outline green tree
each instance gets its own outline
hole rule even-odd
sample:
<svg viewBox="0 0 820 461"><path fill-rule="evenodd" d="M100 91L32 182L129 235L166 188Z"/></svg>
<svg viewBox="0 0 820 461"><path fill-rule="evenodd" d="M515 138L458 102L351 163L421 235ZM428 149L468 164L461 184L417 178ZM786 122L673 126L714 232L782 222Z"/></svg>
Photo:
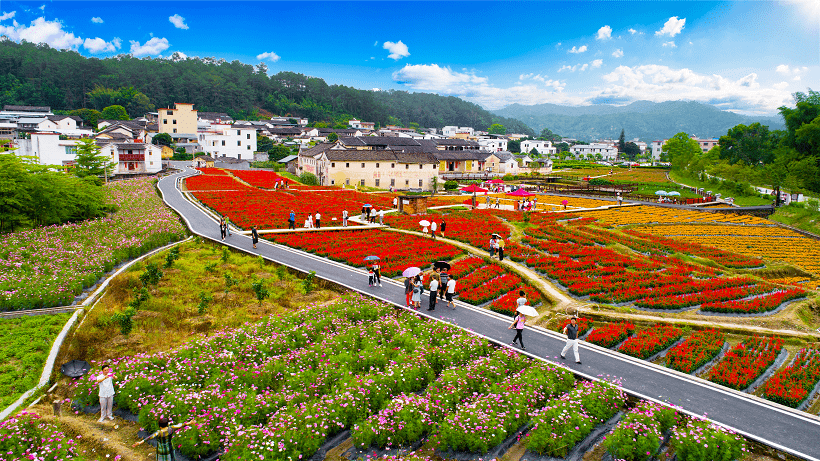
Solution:
<svg viewBox="0 0 820 461"><path fill-rule="evenodd" d="M816 156L820 153L815 149L813 152L811 144L807 143L805 137L799 140L797 138L797 131L803 126L812 123L820 114L820 92L813 91L809 88L807 93L797 92L793 94L796 105L795 109L784 106L779 107L779 111L783 118L786 125L787 133L784 140L784 144L793 148L802 155L812 155Z"/></svg>
<svg viewBox="0 0 820 461"><path fill-rule="evenodd" d="M558 152L568 152L570 147L571 146L567 143L565 142L561 142L555 145L555 146Z"/></svg>
<svg viewBox="0 0 820 461"><path fill-rule="evenodd" d="M502 134L500 135L506 134L506 128L502 125L497 123L493 123L493 124L489 126L488 131L489 134Z"/></svg>
<svg viewBox="0 0 820 461"><path fill-rule="evenodd" d="M630 161L634 161L641 153L640 147L633 142L626 142L624 149L624 154L626 158Z"/></svg>
<svg viewBox="0 0 820 461"><path fill-rule="evenodd" d="M100 119L107 120L130 120L130 119L124 107L120 105L112 105L104 108L100 116Z"/></svg>
<svg viewBox="0 0 820 461"><path fill-rule="evenodd" d="M689 164L691 160L702 152L700 145L685 132L679 132L663 144L662 151L671 163L673 169L684 170Z"/></svg>
<svg viewBox="0 0 820 461"><path fill-rule="evenodd" d="M255 279L252 284L252 289L258 302L261 308L262 301L268 297L269 297L269 292L265 285L263 280L259 279Z"/></svg>
<svg viewBox="0 0 820 461"><path fill-rule="evenodd" d="M29 173L22 159L13 153L0 155L0 231L9 230L13 232L16 227L27 221L26 206L32 200L29 192L30 186L30 180Z"/></svg>
<svg viewBox="0 0 820 461"><path fill-rule="evenodd" d="M109 106L115 103L115 98L116 92L112 89L97 85L92 91L88 92L88 95L90 102L94 108L100 111Z"/></svg>
<svg viewBox="0 0 820 461"><path fill-rule="evenodd" d="M280 144L272 146L268 151L269 155L269 161L278 161L288 156L293 154L292 149Z"/></svg>
<svg viewBox="0 0 820 461"><path fill-rule="evenodd" d="M562 137L554 133L548 128L544 128L540 135L538 139L551 141L553 144L557 143L561 141Z"/></svg>
<svg viewBox="0 0 820 461"><path fill-rule="evenodd" d="M96 130L99 118L100 120L101 112L94 109L77 109L69 112L69 115L78 116L82 118L84 124Z"/></svg>
<svg viewBox="0 0 820 461"><path fill-rule="evenodd" d="M529 155L533 158L539 158L540 156L540 154L538 150L534 147L530 150Z"/></svg>
<svg viewBox="0 0 820 461"><path fill-rule="evenodd" d="M331 132L327 137L328 142L337 142L339 137L336 132Z"/></svg>
<svg viewBox="0 0 820 461"><path fill-rule="evenodd" d="M768 127L757 122L748 126L741 124L730 129L727 134L719 138L720 158L728 160L732 164L741 161L748 165L755 165L760 162L769 163L772 159L772 152L779 140L777 133L770 133Z"/></svg>
<svg viewBox="0 0 820 461"><path fill-rule="evenodd" d="M173 138L167 133L158 133L152 137L152 144L156 145L173 147L174 143Z"/></svg>
<svg viewBox="0 0 820 461"><path fill-rule="evenodd" d="M619 149L618 147L619 152L625 152L626 150L625 132L623 128L619 136Z"/></svg>
<svg viewBox="0 0 820 461"><path fill-rule="evenodd" d="M79 177L94 176L101 176L111 171L112 165L109 161L108 157L101 155L101 149L92 138L84 138L79 140L76 149L76 157L75 155L76 164L73 171L75 175Z"/></svg>
<svg viewBox="0 0 820 461"><path fill-rule="evenodd" d="M319 185L318 178L313 174L309 172L304 172L299 176L299 180L302 184L307 185Z"/></svg>
<svg viewBox="0 0 820 461"><path fill-rule="evenodd" d="M520 147L521 141L519 140L509 140L508 142L507 149L509 152L516 153L520 153Z"/></svg>
<svg viewBox="0 0 820 461"><path fill-rule="evenodd" d="M270 150L273 146L273 140L264 135L257 134L257 152L266 152Z"/></svg>

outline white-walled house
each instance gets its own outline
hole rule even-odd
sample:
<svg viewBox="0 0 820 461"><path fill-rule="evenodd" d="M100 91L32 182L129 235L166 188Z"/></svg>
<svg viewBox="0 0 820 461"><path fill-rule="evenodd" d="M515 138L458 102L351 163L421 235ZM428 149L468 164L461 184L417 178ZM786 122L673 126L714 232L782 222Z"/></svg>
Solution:
<svg viewBox="0 0 820 461"><path fill-rule="evenodd" d="M481 147L485 150L493 152L497 152L506 151L507 149L508 140L503 138L487 138L485 139L479 139L478 142Z"/></svg>
<svg viewBox="0 0 820 461"><path fill-rule="evenodd" d="M557 153L557 149L553 147L551 141L546 140L528 140L524 141L521 141L520 148L521 153L530 153L534 149L541 155L554 155Z"/></svg>
<svg viewBox="0 0 820 461"><path fill-rule="evenodd" d="M666 140L657 140L652 142L650 146L652 159L656 161L660 160L663 146Z"/></svg>
<svg viewBox="0 0 820 461"><path fill-rule="evenodd" d="M30 134L30 139L20 139L16 141L17 149L14 154L21 156L28 156L35 157L41 165L56 165L60 166L69 163L74 162L76 155L76 146L78 141L74 140L59 140L60 134L53 132L35 132Z"/></svg>
<svg viewBox="0 0 820 461"><path fill-rule="evenodd" d="M574 145L570 148L570 152L576 157L582 155L587 156L600 154L603 160L612 161L617 160L618 153L617 148L608 144L596 143L592 143L587 145L579 144Z"/></svg>
<svg viewBox="0 0 820 461"><path fill-rule="evenodd" d="M446 126L445 126L442 130L442 135L449 137L456 137L457 134L465 134L469 136L474 136L474 129L471 127Z"/></svg>
<svg viewBox="0 0 820 461"><path fill-rule="evenodd" d="M198 133L200 151L205 152L214 157L223 156L244 160L253 161L253 157L257 147L256 129L249 127L241 127L225 124L213 124L207 129L201 129Z"/></svg>

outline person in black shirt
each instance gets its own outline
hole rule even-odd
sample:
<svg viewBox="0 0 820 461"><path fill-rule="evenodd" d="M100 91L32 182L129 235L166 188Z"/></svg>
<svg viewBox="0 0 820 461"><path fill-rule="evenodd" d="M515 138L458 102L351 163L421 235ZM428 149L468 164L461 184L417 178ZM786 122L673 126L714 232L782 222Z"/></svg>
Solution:
<svg viewBox="0 0 820 461"><path fill-rule="evenodd" d="M563 329L563 333L567 335L567 341L561 353L561 359L565 359L566 354L572 347L576 363L581 365L578 349L578 331L577 318L576 316L572 316L568 325Z"/></svg>

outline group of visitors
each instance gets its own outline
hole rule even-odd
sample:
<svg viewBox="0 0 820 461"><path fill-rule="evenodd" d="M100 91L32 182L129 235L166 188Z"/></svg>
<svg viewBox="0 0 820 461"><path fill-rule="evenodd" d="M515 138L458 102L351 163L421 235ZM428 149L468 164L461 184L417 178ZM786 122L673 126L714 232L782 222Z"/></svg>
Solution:
<svg viewBox="0 0 820 461"><path fill-rule="evenodd" d="M274 181L273 188L274 191L279 190L285 190L289 189L289 186L287 182L288 181L282 180Z"/></svg>
<svg viewBox="0 0 820 461"><path fill-rule="evenodd" d="M522 200L516 202L516 211L532 211L537 209L537 197L531 200L522 199Z"/></svg>
<svg viewBox="0 0 820 461"><path fill-rule="evenodd" d="M221 218L219 226L220 226L221 240L224 241L226 237L230 237L231 235L229 218L226 216Z"/></svg>
<svg viewBox="0 0 820 461"><path fill-rule="evenodd" d="M429 291L428 300L428 311L433 311L436 307L438 299L445 300L452 309L455 309L453 298L455 294L456 285L456 281L455 277L449 275L445 269L436 267L431 275L428 287ZM421 273L415 276L406 278L405 283L406 307L412 307L417 310L421 308L421 297L424 291L424 274Z"/></svg>
<svg viewBox="0 0 820 461"><path fill-rule="evenodd" d="M490 256L491 260L497 253L499 261L503 261L505 244L504 240L497 234L493 234L489 242Z"/></svg>
<svg viewBox="0 0 820 461"><path fill-rule="evenodd" d="M373 262L375 263L368 267L368 280L369 286L377 286L382 287L381 279L380 266L377 262Z"/></svg>

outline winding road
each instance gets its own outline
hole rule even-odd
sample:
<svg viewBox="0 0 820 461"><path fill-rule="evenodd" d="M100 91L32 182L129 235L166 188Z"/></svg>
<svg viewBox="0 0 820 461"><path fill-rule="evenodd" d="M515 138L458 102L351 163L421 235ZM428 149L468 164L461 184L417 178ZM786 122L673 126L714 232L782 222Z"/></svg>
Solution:
<svg viewBox="0 0 820 461"><path fill-rule="evenodd" d="M582 365L575 364L569 355L565 365L575 373L588 378L619 378L625 390L636 397L672 404L689 414L708 418L751 439L806 460L820 461L820 417L795 410L656 365L587 343L582 342L580 348ZM198 173L186 167L183 172L164 177L157 183L165 203L180 214L193 233L303 272L315 271L316 276L392 304L404 305L404 285L386 279L383 287L369 287L364 271L317 256L262 240L256 249L252 248L250 237L235 233L222 243L217 222L205 211L188 200L178 189L178 180ZM502 344L509 344L513 336L508 327L511 321L508 317L461 303L453 310L441 303L433 313L422 309L421 315L427 315L435 320L450 323ZM562 335L540 328L528 328L524 335L527 354L534 358L560 363L559 353L566 338ZM428 305L424 295L423 306Z"/></svg>

